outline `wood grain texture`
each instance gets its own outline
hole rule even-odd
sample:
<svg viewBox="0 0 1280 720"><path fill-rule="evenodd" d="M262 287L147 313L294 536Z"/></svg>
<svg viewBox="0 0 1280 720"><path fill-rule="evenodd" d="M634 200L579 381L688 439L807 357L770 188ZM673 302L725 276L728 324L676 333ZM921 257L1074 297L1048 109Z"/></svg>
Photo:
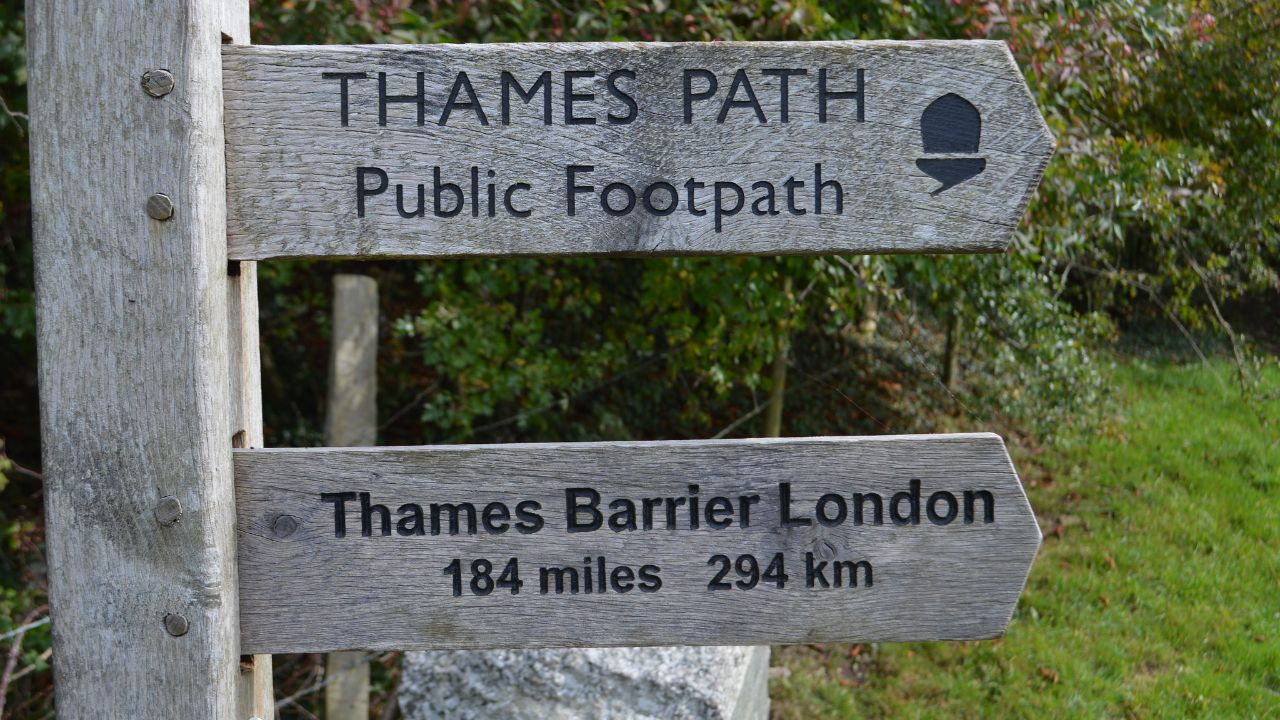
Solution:
<svg viewBox="0 0 1280 720"><path fill-rule="evenodd" d="M236 717L239 699L253 692L240 671L231 443L238 405L231 387L220 44L223 36L248 41L248 9L245 0L186 0L172 3L40 1L27 4L32 131L31 166L45 491L56 701L59 718L157 718L222 719ZM165 68L175 77L175 90L157 99L143 91L142 73ZM165 222L147 217L147 199L158 192L172 198L176 212ZM157 522L152 510L165 495L178 499L183 513L168 527ZM166 632L165 615L182 615L187 631L178 637Z"/></svg>
<svg viewBox="0 0 1280 720"><path fill-rule="evenodd" d="M1004 43L994 41L840 42L622 43L394 46L228 47L225 57L230 254L243 259L314 256L397 257L697 254L755 254L999 252L1005 248L1053 150L1053 142ZM944 192L915 163L924 155L920 119L928 104L948 93L960 94L980 112L983 173ZM595 166L578 180L599 192L610 182L625 182L639 194L654 181L672 182L681 198L675 212L665 216L643 211L643 196L630 214L609 216L596 195L578 194L578 215L567 215L566 165ZM434 216L433 168L439 166L443 181L459 184L470 195L469 168L477 166L481 183L480 215ZM743 211L715 225L714 211L699 217L687 211L686 179L707 183L694 194L699 211L715 208L714 182L734 182L746 192ZM804 182L794 215L780 196L777 215L752 215L753 182L771 181L781 197L788 177ZM527 103L510 91L508 124L501 121L501 73L505 70L528 91L544 71L550 73L550 125L545 122L541 90ZM857 69L864 70L864 122L857 122L855 100L829 100L827 123L819 122L818 82L820 69L828 70L828 91L854 91ZM690 123L684 123L684 70L707 69L719 78L715 98L691 103ZM356 167L378 167L388 174L388 190L368 199L365 217L357 217ZM386 73L386 95L415 94L418 72L423 73L424 123L418 125L416 103L388 103L385 126L379 124L379 73ZM828 190L823 214L816 213L812 196L816 163L844 189L843 214L833 214L834 190ZM460 71L465 72L488 124L483 126L474 107L454 107L445 125L439 124ZM573 92L595 96L574 104L574 117L595 118L595 124L565 124L565 71L595 71L595 77L573 79ZM721 101L748 97L733 81L740 68L753 89L766 123L748 106L733 106L718 123ZM634 122L614 124L630 111L609 89L608 76L613 70L631 70L636 79L615 78L616 86L637 101ZM402 218L396 206L396 184L404 185L404 210L415 211L417 184L425 184L426 216ZM503 189L519 181L529 184L512 205L534 213L522 219L503 211ZM366 73L368 79L348 81L348 126L341 125L341 81L323 73ZM788 122L781 122L781 81L763 69L806 69L788 78ZM495 172L497 216L488 218L484 188L490 168ZM621 189L610 198L615 209L626 205ZM733 206L733 190L725 186L721 205ZM668 195L659 189L651 200L662 208ZM706 86L695 77L690 88L695 95Z"/></svg>
<svg viewBox="0 0 1280 720"><path fill-rule="evenodd" d="M1009 620L1039 543L1039 530L1001 440L993 434L742 440L736 441L587 443L354 449L248 450L235 452L240 548L242 644L253 652L583 646L703 645L988 638L999 635ZM359 504L345 513L349 534L335 538L334 502L321 502L321 493L370 492L370 503L387 505L394 519L401 504L517 502L529 498L541 503L542 531L450 535L442 521L442 534L381 536L376 516L371 537L362 537ZM686 495L690 484L698 484L704 509L714 496L761 495L747 527L689 529L682 516L673 531L660 524L651 530L566 533L565 488L589 487L601 492L603 511L611 500ZM540 594L538 567L573 566L603 555L609 566L653 564L660 568L661 590L644 593ZM894 525L888 513L892 493L908 490L911 479L921 480L922 492L988 490L994 499L992 522L933 524ZM790 482L795 513L814 517L814 503L823 493L882 493L885 524L784 527L779 524L779 482ZM750 553L764 560L783 551L790 580L782 590L768 583L750 590L709 590L711 555ZM496 560L495 576L512 556L519 559L523 590L454 597L445 567L455 558ZM872 587L806 589L804 554L823 559L868 560L874 569Z"/></svg>

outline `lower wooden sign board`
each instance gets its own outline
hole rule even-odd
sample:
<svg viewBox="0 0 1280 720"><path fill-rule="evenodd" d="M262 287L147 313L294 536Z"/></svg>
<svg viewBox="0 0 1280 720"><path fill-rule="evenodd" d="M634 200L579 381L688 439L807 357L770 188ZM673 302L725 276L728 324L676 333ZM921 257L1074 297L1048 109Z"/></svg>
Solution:
<svg viewBox="0 0 1280 720"><path fill-rule="evenodd" d="M238 450L235 454L242 653L485 648L750 644L981 639L999 636L1008 624L1042 536L1001 438L991 434L407 447Z"/></svg>

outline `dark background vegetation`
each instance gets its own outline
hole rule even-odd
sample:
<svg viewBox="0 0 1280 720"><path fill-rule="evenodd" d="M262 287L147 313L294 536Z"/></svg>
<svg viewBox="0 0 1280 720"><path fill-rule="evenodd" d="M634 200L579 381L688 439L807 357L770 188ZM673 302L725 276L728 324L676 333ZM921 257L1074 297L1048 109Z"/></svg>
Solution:
<svg viewBox="0 0 1280 720"><path fill-rule="evenodd" d="M1031 443L1046 443L1069 428L1087 427L1106 390L1102 369L1117 338L1172 338L1189 353L1226 354L1233 388L1273 434L1276 396L1256 368L1273 360L1280 309L1280 40L1280 16L1271 2L1172 0L946 0L476 0L452 3L399 0L258 0L253 7L255 43L308 43L653 40L998 38L1008 42L1060 147L1007 255L991 257L871 257L609 260L476 260L358 265L381 281L380 444L512 441L740 437L761 434L775 356L786 360L784 435L803 435L999 429ZM0 373L0 635L3 717L43 717L52 712L48 625L10 636L16 627L46 618L29 196L23 4L15 0L0 5ZM264 407L269 445L320 445L325 391L330 276L348 264L274 261L260 265ZM317 667L312 658L280 659L281 687L296 690ZM389 656L379 663L379 681L389 683L396 665ZM314 695L298 701L316 713Z"/></svg>

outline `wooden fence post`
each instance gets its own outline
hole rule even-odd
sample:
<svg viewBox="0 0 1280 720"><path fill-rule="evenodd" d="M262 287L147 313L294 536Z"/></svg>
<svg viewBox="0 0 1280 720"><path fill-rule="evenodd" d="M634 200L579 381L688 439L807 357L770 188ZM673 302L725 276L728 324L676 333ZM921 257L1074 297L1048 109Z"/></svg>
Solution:
<svg viewBox="0 0 1280 720"><path fill-rule="evenodd" d="M328 379L328 401L326 406L325 441L327 446L371 446L376 444L377 418L376 398L378 291L376 279L363 275L338 274L333 277L333 320ZM370 667L363 651L342 651L329 654L326 659L325 716L328 720L351 720L369 718Z"/></svg>
<svg viewBox="0 0 1280 720"><path fill-rule="evenodd" d="M256 283L252 264L227 265L221 44L249 42L246 0L190 0L155 3L103 0L90 3L33 0L26 5L32 122L32 184L49 572L57 708L60 718L234 718L249 710L270 716L269 655L242 672L240 650L231 447L261 443L256 361Z"/></svg>

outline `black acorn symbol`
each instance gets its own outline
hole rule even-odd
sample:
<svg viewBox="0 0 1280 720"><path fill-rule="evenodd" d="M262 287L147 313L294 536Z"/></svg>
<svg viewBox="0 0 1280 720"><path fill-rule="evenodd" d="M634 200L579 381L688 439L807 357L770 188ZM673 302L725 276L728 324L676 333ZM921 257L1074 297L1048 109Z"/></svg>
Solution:
<svg viewBox="0 0 1280 720"><path fill-rule="evenodd" d="M957 94L949 93L933 101L923 112L921 118L921 130L924 152L928 154L976 154L979 149L981 130L981 114L971 103ZM981 173L985 168L985 158L953 158L922 158L917 160L918 168L943 184L929 194L936 195Z"/></svg>

